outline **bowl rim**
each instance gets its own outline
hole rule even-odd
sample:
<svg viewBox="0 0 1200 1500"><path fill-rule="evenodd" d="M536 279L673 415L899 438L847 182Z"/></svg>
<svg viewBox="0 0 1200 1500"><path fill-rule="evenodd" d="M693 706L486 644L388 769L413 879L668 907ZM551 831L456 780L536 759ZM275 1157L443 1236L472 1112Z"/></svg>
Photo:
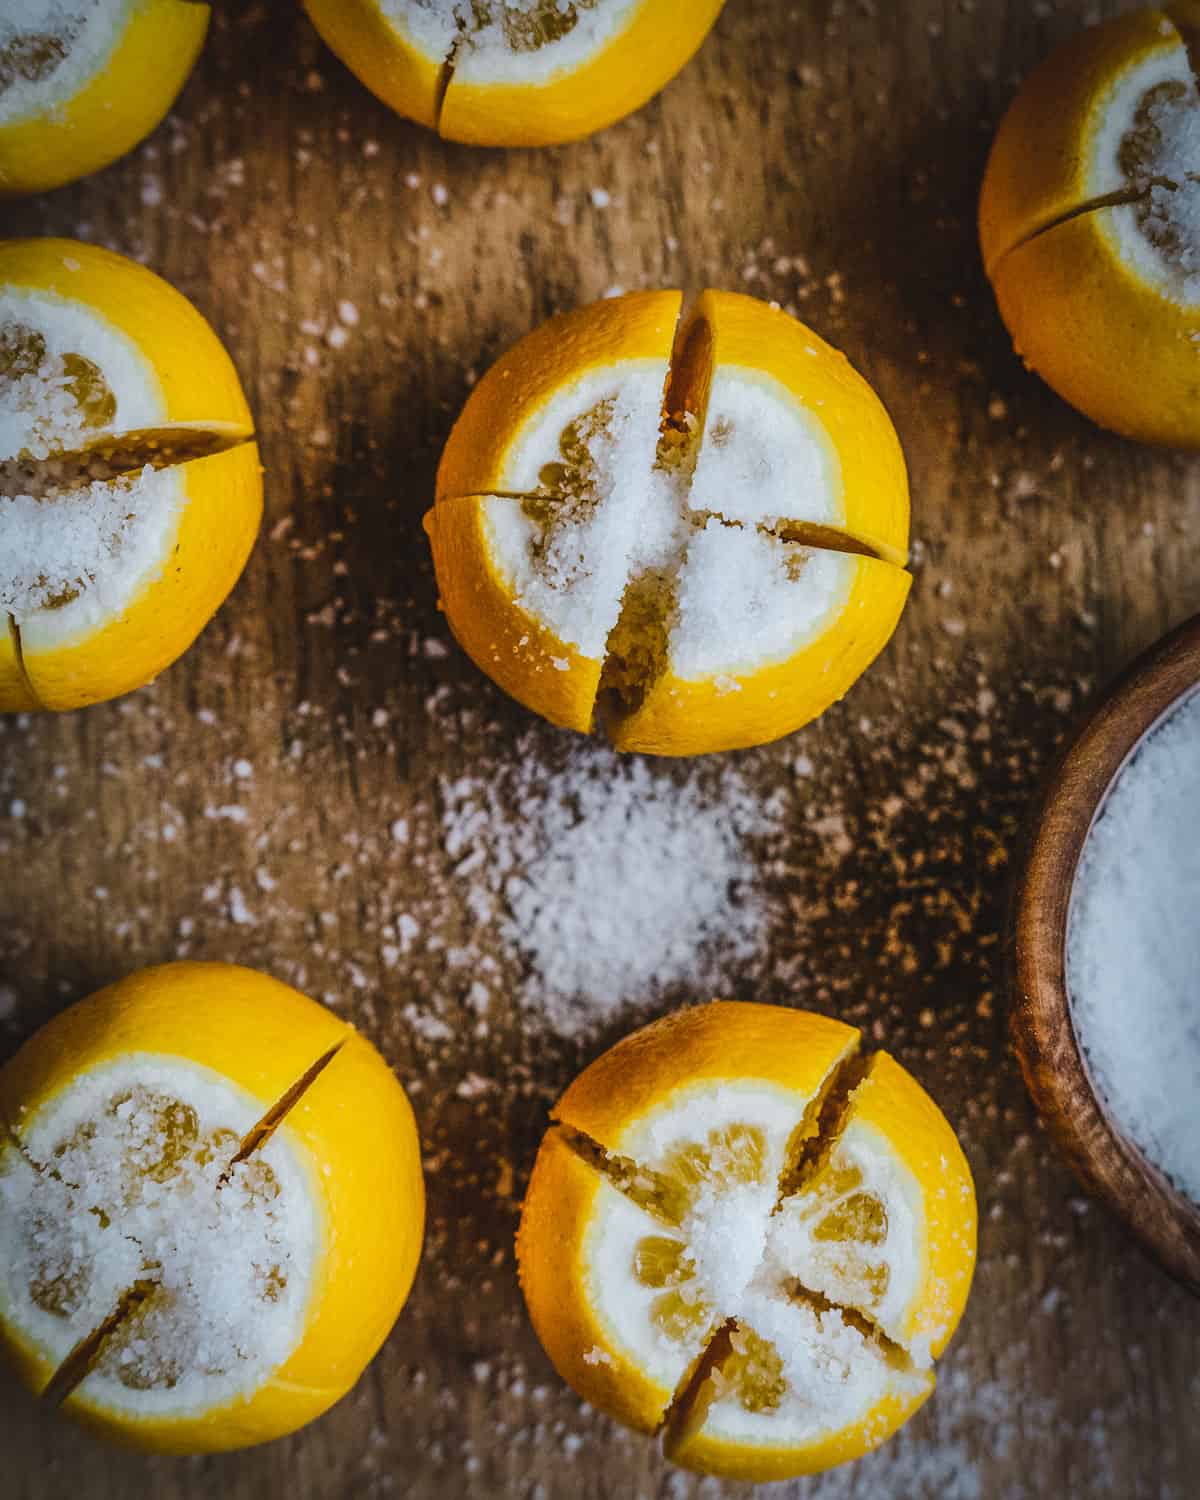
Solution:
<svg viewBox="0 0 1200 1500"><path fill-rule="evenodd" d="M1013 888L1009 925L1010 1025L1025 1082L1040 1115L1086 1188L1108 1203L1147 1251L1174 1277L1200 1296L1200 1207L1175 1188L1114 1121L1098 1096L1074 1027L1066 981L1067 926L1075 874L1087 836L1118 775L1149 733L1192 690L1200 687L1200 613L1161 638L1118 676L1083 720L1052 767L1031 816Z"/></svg>

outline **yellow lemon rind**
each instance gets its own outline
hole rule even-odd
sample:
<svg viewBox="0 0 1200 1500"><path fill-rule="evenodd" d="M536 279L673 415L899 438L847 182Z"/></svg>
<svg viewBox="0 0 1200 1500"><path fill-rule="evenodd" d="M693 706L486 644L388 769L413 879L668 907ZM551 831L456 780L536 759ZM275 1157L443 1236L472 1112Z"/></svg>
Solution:
<svg viewBox="0 0 1200 1500"><path fill-rule="evenodd" d="M452 430L440 462L436 482L437 503L450 498L510 493L518 488L508 458L523 434L558 393L598 371L617 373L622 366L660 368L664 384L682 300L679 291L632 292L553 317L529 333L495 363L474 388Z"/></svg>
<svg viewBox="0 0 1200 1500"><path fill-rule="evenodd" d="M444 138L465 144L512 147L557 145L586 137L631 114L660 92L685 66L704 41L723 7L724 0L640 0L626 24L580 67L559 68L539 83L470 81L451 70L437 127Z"/></svg>
<svg viewBox="0 0 1200 1500"><path fill-rule="evenodd" d="M159 125L183 87L203 46L210 16L209 6L177 0L142 0L135 4L111 54L75 95L51 108L0 126L0 198L48 191L99 170L137 146Z"/></svg>
<svg viewBox="0 0 1200 1500"><path fill-rule="evenodd" d="M816 418L837 455L840 516L828 523L867 545L879 557L901 568L908 561L910 509L907 469L896 429L876 392L843 355L797 319L755 297L708 289L698 300L689 323L708 326L707 357L712 371L742 370L751 376L767 376L785 388L803 414Z"/></svg>
<svg viewBox="0 0 1200 1500"><path fill-rule="evenodd" d="M23 632L25 671L41 708L62 712L111 699L145 685L182 656L200 634L237 582L257 538L263 507L262 471L256 444L246 444L181 466L184 495L173 545L156 576L146 582L120 614L65 640L39 644L31 631Z"/></svg>
<svg viewBox="0 0 1200 1500"><path fill-rule="evenodd" d="M305 11L326 44L372 93L397 113L429 128L436 128L445 62L425 55L386 20L376 0L303 0Z"/></svg>
<svg viewBox="0 0 1200 1500"><path fill-rule="evenodd" d="M250 1094L266 1111L332 1046L341 1050L278 1126L305 1162L324 1236L303 1334L291 1357L254 1392L202 1413L143 1418L109 1410L88 1399L86 1381L64 1403L73 1416L117 1441L151 1451L179 1453L217 1451L269 1440L303 1426L346 1393L382 1343L407 1297L419 1258L424 1222L424 1193L418 1140L410 1103L377 1050L346 1023L289 987L263 974L233 965L183 962L142 970L72 1007L36 1033L0 1072L0 1115L15 1131L82 1072L132 1052L176 1056L213 1070ZM43 1388L53 1369L26 1339L0 1320L0 1329L20 1372L35 1390Z"/></svg>
<svg viewBox="0 0 1200 1500"><path fill-rule="evenodd" d="M1058 48L1029 77L1002 120L991 149L983 181L979 206L979 232L985 267L990 278L1008 253L1066 216L1086 209L1099 192L1091 174L1093 141L1102 124L1097 114L1121 75L1157 53L1181 48L1182 38L1163 10L1137 10L1083 31Z"/></svg>
<svg viewBox="0 0 1200 1500"><path fill-rule="evenodd" d="M586 733L591 730L602 664L562 641L513 598L511 583L497 571L489 542L486 509L491 497L475 496L443 502L425 515L424 526L430 541L443 612L456 639L479 668L514 699L558 726ZM502 500L496 503L519 504L517 500Z"/></svg>
<svg viewBox="0 0 1200 1500"><path fill-rule="evenodd" d="M1118 251L1113 215L1122 210L1102 209L1072 219L1030 240L1003 258L992 279L1000 311L1020 357L1071 405L1102 426L1133 440L1191 449L1200 448L1200 303L1182 305L1145 280Z"/></svg>
<svg viewBox="0 0 1200 1500"><path fill-rule="evenodd" d="M815 1098L834 1069L855 1051L861 1033L844 1023L811 1013L746 1001L714 1001L705 1005L675 1012L623 1038L578 1075L553 1108L552 1118L592 1139L609 1152L620 1154L628 1137L646 1114L666 1106L668 1101L722 1082L750 1079L795 1095L802 1105Z"/></svg>
<svg viewBox="0 0 1200 1500"><path fill-rule="evenodd" d="M681 679L669 670L650 685L639 708L608 723L610 738L617 749L669 756L716 752L767 743L786 736L812 721L850 690L893 637L911 587L911 574L877 558L847 553L853 573L846 599L828 625L790 657L749 670L739 670L697 679Z"/></svg>

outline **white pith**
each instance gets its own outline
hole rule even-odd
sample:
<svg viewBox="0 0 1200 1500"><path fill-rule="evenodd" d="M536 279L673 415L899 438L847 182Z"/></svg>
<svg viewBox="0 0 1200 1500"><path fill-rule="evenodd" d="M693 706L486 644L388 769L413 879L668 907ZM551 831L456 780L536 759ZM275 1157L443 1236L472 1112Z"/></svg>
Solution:
<svg viewBox="0 0 1200 1500"><path fill-rule="evenodd" d="M638 1182L669 1171L673 1151L707 1141L719 1160L721 1132L744 1127L761 1132L761 1172L750 1181L703 1180L679 1225L662 1222L605 1180L595 1199L584 1245L585 1295L608 1342L592 1358L623 1356L665 1392L678 1388L717 1328L733 1318L735 1346L746 1346L746 1333L771 1345L782 1366L786 1390L772 1410L751 1411L742 1402L733 1360L720 1361L710 1379L702 1437L779 1447L807 1445L862 1422L884 1396L913 1397L928 1386L928 1339L907 1337L924 1295L926 1257L922 1192L892 1146L876 1128L849 1115L833 1147L833 1160L862 1171L862 1190L877 1196L887 1212L887 1239L874 1248L892 1272L886 1296L872 1304L852 1295L835 1268L836 1244L818 1245L800 1213L812 1204L806 1189L776 1205L790 1143L813 1103L788 1091L752 1082L700 1085L673 1095L622 1133L614 1148L644 1171ZM635 1260L640 1242L670 1240L682 1244L686 1279L652 1288L639 1279ZM686 1337L669 1338L653 1319L655 1300L674 1294L705 1313ZM910 1355L907 1363L845 1313L849 1307ZM806 1292L828 1299L829 1307L805 1296Z"/></svg>
<svg viewBox="0 0 1200 1500"><path fill-rule="evenodd" d="M543 0L486 0L476 11L470 0L377 0L382 14L404 40L438 65L452 59L455 79L472 84L545 84L590 62L624 27L646 0L591 0L591 4L576 11L576 23L564 36L530 50L514 50L507 39L499 17L503 7L514 13L537 10ZM480 25L480 15L487 13L488 19Z"/></svg>
<svg viewBox="0 0 1200 1500"><path fill-rule="evenodd" d="M540 485L547 500L535 516L517 498L482 498L487 546L496 572L516 603L555 638L590 660L602 660L632 584L657 593L666 639L656 668L685 681L733 679L788 660L830 628L844 607L860 562L847 554L804 547L768 529L793 521L835 527L843 518L840 464L819 418L771 378L740 368L714 372L706 421L674 444L659 444L659 431L667 361L593 374L560 393L523 426L504 463L504 488L512 495L531 495ZM560 438L569 424L611 402L614 420L588 445L595 477L592 500L555 495L553 465L561 463Z"/></svg>
<svg viewBox="0 0 1200 1500"><path fill-rule="evenodd" d="M66 480L45 494L23 492L19 483L0 497L0 611L10 614L20 627L27 651L54 646L87 634L118 614L160 573L172 551L187 490L181 470L148 470L116 480ZM29 330L44 342L45 356L38 369L0 372L0 464L43 460L111 433L159 426L166 420L166 402L157 376L134 342L80 302L11 287L0 293L0 333L25 339ZM110 419L97 426L83 417L62 360L79 356L97 369L116 405Z"/></svg>
<svg viewBox="0 0 1200 1500"><path fill-rule="evenodd" d="M63 59L37 79L19 78L0 89L0 127L45 115L52 116L104 70L128 23L134 0L7 0L0 18L0 58L13 46L27 46L30 39L51 35L68 40Z"/></svg>
<svg viewBox="0 0 1200 1500"><path fill-rule="evenodd" d="M79 1077L27 1119L16 1123L23 1152L6 1140L0 1148L0 1316L55 1367L110 1315L130 1286L143 1281L153 1288L142 1307L106 1341L77 1398L96 1409L132 1418L187 1417L254 1393L293 1352L303 1332L321 1239L314 1186L284 1127L218 1186L239 1141L268 1107L216 1073L176 1057L132 1053ZM194 1110L196 1133L179 1146L163 1128L152 1094L176 1101ZM64 1306L53 1312L33 1299L33 1281L72 1288ZM71 1138L89 1122L98 1125L91 1143Z"/></svg>
<svg viewBox="0 0 1200 1500"><path fill-rule="evenodd" d="M1191 122L1191 138L1196 142L1196 157L1189 170L1200 174L1200 97L1185 46L1172 26L1164 34L1173 37L1176 45L1154 52L1119 74L1096 102L1091 117L1096 123L1091 137L1086 182L1089 202L1116 193L1137 193L1141 203L1118 203L1103 210L1099 221L1118 254L1148 282L1171 300L1188 306L1200 303L1200 185L1174 168L1151 160L1132 178L1120 162L1121 149L1147 93L1165 84L1180 85L1189 92L1172 108L1181 111L1175 125ZM1185 259L1167 252L1146 232L1146 203L1154 219L1166 224L1176 217L1196 220Z"/></svg>

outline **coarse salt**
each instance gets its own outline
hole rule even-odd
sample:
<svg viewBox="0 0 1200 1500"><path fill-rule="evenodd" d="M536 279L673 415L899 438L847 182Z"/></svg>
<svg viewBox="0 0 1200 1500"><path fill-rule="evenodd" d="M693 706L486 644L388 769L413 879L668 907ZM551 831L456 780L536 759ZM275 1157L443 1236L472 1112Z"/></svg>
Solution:
<svg viewBox="0 0 1200 1500"><path fill-rule="evenodd" d="M1192 1199L1200 1203L1200 925L1195 919L1200 890L1200 690L1175 707L1143 743L1118 776L1087 839L1072 888L1066 971L1075 1028L1097 1089L1108 1110L1149 1159Z"/></svg>

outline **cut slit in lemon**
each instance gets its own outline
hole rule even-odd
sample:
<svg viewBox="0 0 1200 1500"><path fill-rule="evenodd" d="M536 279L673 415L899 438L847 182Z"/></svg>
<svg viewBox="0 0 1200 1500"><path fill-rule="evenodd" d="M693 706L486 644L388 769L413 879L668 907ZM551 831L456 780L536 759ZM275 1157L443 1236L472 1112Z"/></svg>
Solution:
<svg viewBox="0 0 1200 1500"><path fill-rule="evenodd" d="M907 485L898 441L878 400L842 357L789 317L743 296L706 292L676 339L679 293L649 293L611 300L544 325L498 362L479 383L450 437L438 472L438 501L426 519L445 613L472 659L514 696L552 721L585 732L600 726L620 749L686 755L759 743L796 730L844 694L892 635L912 581L901 566L908 535Z"/></svg>
<svg viewBox="0 0 1200 1500"><path fill-rule="evenodd" d="M643 1431L663 1430L667 1454L683 1464L734 1477L764 1479L813 1471L876 1446L932 1391L931 1358L943 1348L965 1303L974 1257L974 1201L969 1172L946 1121L911 1078L884 1054L858 1060L856 1032L821 1018L760 1006L718 1003L674 1016L625 1040L585 1071L560 1102L531 1179L517 1242L522 1283L537 1331L557 1368L589 1401Z"/></svg>
<svg viewBox="0 0 1200 1500"><path fill-rule="evenodd" d="M337 1019L265 976L222 965L182 964L146 971L75 1007L34 1037L0 1075L0 1244L0 1337L30 1385L106 1435L131 1444L169 1452L209 1451L257 1442L291 1431L333 1404L353 1383L394 1321L411 1282L420 1242L422 1201L418 1145L407 1101L375 1050ZM360 1129L371 1131L372 1151L361 1151Z"/></svg>
<svg viewBox="0 0 1200 1500"><path fill-rule="evenodd" d="M61 240L0 242L0 608L10 624L10 670L0 667L0 709L68 709L109 698L146 683L186 649L233 585L249 553L261 515L262 484L249 411L230 360L208 325L180 294L142 267L92 246Z"/></svg>
<svg viewBox="0 0 1200 1500"><path fill-rule="evenodd" d="M1028 80L1003 121L992 149L981 193L979 220L984 261L1018 354L1067 400L1094 420L1130 438L1189 447L1200 446L1196 393L1200 379L1200 173L1194 145L1200 114L1194 24L1184 7L1134 12L1092 28L1056 51Z"/></svg>
<svg viewBox="0 0 1200 1500"><path fill-rule="evenodd" d="M704 40L724 0L527 0L519 5L500 0L305 0L305 7L324 40L377 96L398 112L450 139L476 145L529 146L563 143L595 132L640 107L681 69Z"/></svg>

